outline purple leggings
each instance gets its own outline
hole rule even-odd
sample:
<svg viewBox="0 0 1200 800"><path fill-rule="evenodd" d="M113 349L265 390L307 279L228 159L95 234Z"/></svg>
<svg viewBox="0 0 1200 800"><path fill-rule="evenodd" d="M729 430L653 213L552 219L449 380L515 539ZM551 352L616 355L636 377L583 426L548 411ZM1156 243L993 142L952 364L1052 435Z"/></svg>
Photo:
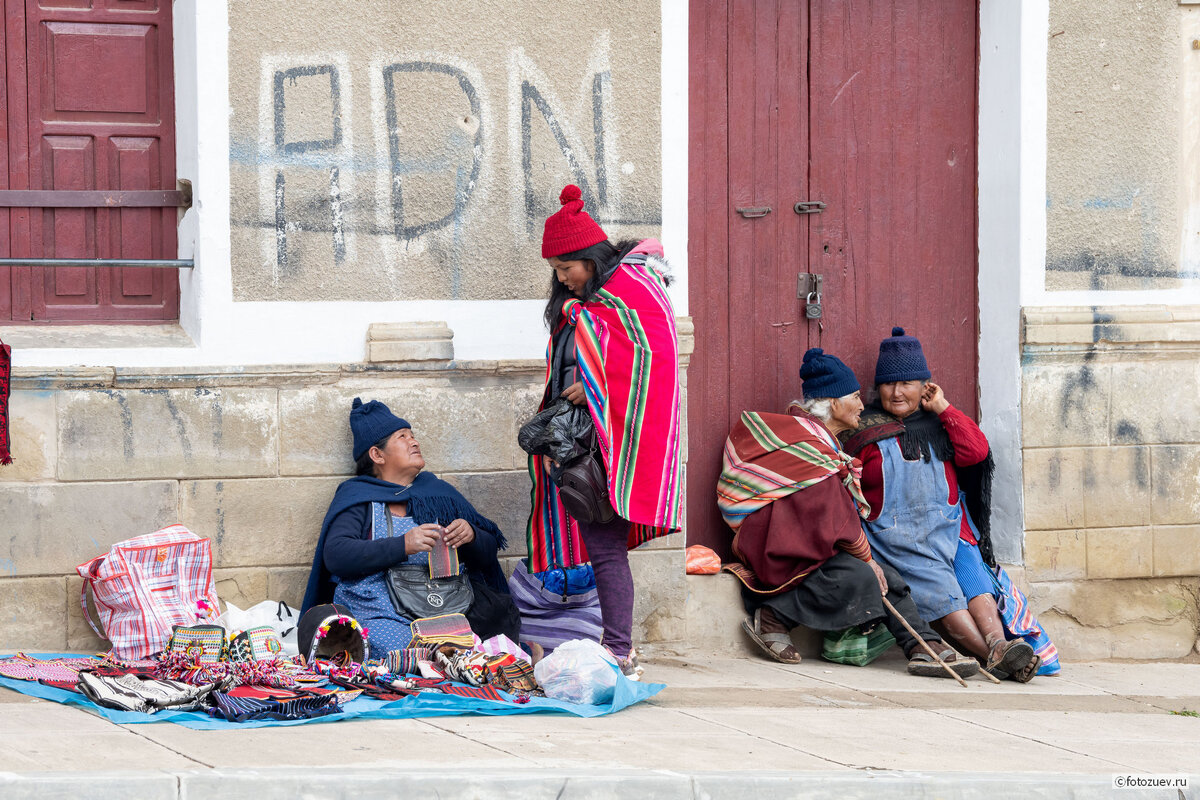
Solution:
<svg viewBox="0 0 1200 800"><path fill-rule="evenodd" d="M628 556L629 521L618 516L607 523L579 523L580 532L593 566L603 625L603 643L619 658L627 658L632 646L632 634L634 587Z"/></svg>

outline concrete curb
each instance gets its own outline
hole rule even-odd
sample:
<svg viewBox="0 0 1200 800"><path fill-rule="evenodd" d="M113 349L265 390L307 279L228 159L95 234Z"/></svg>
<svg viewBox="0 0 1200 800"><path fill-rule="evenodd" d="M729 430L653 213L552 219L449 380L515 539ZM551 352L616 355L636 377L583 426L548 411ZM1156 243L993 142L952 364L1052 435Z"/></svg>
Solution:
<svg viewBox="0 0 1200 800"><path fill-rule="evenodd" d="M1041 799L1098 800L1155 798L1197 800L1197 775L1190 776L1190 787L1113 789L1111 776L1022 773L1017 774L939 773L885 771L736 773L623 770L588 772L549 770L455 773L388 769L275 768L144 773L120 772L66 773L0 773L0 795L9 800L77 800L198 800L219 797L223 800L250 800L351 798L365 800L414 796L487 800L558 798L569 800L622 797L680 800L738 800L779 797L839 800L846 798L900 797L910 800L988 800L1016 796Z"/></svg>

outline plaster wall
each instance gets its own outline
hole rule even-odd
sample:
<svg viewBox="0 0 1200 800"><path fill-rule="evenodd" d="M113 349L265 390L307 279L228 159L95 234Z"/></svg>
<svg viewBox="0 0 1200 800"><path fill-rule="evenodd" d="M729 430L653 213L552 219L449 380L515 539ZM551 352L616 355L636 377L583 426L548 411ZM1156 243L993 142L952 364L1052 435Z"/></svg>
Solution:
<svg viewBox="0 0 1200 800"><path fill-rule="evenodd" d="M660 12L657 2L606 0L600 3L456 2L440 4L369 1L278 0L271 2L233 2L230 7L230 67L233 288L235 300L333 300L512 299L544 297L548 276L539 251L543 219L559 208L558 193L567 182L580 184L589 210L612 238L657 235L662 219L660 137Z"/></svg>
<svg viewBox="0 0 1200 800"><path fill-rule="evenodd" d="M76 565L107 552L111 544L179 522L212 541L217 596L242 608L270 598L299 607L321 523L337 485L353 472L347 416L354 396L382 400L412 421L430 470L457 486L479 511L497 522L509 542L500 559L509 573L525 554L530 487L525 455L516 444L516 430L535 408L543 389L544 363L536 359L498 362L393 362L385 364L307 364L255 369L17 368L11 405L16 463L0 472L0 518L5 536L0 544L0 603L22 611L0 617L0 650L95 651L106 647L83 618ZM639 590L635 606L635 639L653 648L683 649L685 640L685 583L682 533L640 547L630 558Z"/></svg>
<svg viewBox="0 0 1200 800"><path fill-rule="evenodd" d="M1187 207L1181 200L1181 170L1185 121L1183 103L1185 79L1200 54L1185 50L1181 36L1185 16L1191 21L1198 9L1181 7L1176 0L1051 0L1048 32L1047 229L1045 288L1049 290L1136 290L1177 288L1200 276L1194 248L1181 248L1180 233ZM1195 133L1195 122L1186 125Z"/></svg>

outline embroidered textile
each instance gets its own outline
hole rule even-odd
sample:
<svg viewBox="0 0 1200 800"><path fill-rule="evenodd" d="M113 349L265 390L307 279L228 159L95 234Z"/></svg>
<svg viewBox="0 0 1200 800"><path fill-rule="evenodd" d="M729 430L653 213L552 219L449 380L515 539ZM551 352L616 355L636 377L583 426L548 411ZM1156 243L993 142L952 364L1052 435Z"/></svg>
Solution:
<svg viewBox="0 0 1200 800"><path fill-rule="evenodd" d="M543 585L538 575L529 575L524 561L520 560L509 580L510 593L521 615L521 636L524 641L539 643L548 653L564 642L576 639L600 640L602 632L602 617L597 589L594 584L583 593L553 592Z"/></svg>
<svg viewBox="0 0 1200 800"><path fill-rule="evenodd" d="M1041 657L1041 662L1036 675L1057 675L1061 670L1057 649L1030 609L1026 598L1016 586L1003 568L998 565L991 568L996 576L998 592L997 605L1004 627L1010 638L1021 637L1034 648L1035 654Z"/></svg>
<svg viewBox="0 0 1200 800"><path fill-rule="evenodd" d="M717 485L717 504L724 520L736 533L747 516L776 500L837 475L855 501L861 516L867 516L870 510L861 491L861 463L841 450L836 439L820 421L809 415L798 416L744 411L726 440L723 458L723 468Z"/></svg>
<svg viewBox="0 0 1200 800"><path fill-rule="evenodd" d="M65 658L42 660L32 658L21 652L13 656L0 659L0 676L22 680L46 682L69 682L73 685L77 680L81 670L93 668L101 663L98 658Z"/></svg>
<svg viewBox="0 0 1200 800"><path fill-rule="evenodd" d="M200 709L205 706L204 699L216 688L215 684L192 685L178 681L140 678L133 675L124 675L117 677L105 677L87 671L80 673L78 686L81 692L95 703L105 707L151 714L166 708L183 711Z"/></svg>
<svg viewBox="0 0 1200 800"><path fill-rule="evenodd" d="M423 647L411 647L409 648L389 651L386 655L383 663L387 673L393 675L419 674L419 661L433 661L434 653L431 648Z"/></svg>
<svg viewBox="0 0 1200 800"><path fill-rule="evenodd" d="M211 694L216 706L207 710L211 716L235 722L263 719L282 720L306 719L341 712L341 707L338 696L332 694L323 696L309 694L283 699L237 696L218 691Z"/></svg>
<svg viewBox="0 0 1200 800"><path fill-rule="evenodd" d="M583 302L573 298L564 303L561 322L552 334L547 351L546 385L551 385L554 339L564 325L574 326L576 367L596 430L598 447L606 470L611 501L618 515L631 521L628 543L630 549L678 530L681 507L681 454L677 341L673 309L656 262L663 257L660 242L649 238L633 249L594 294ZM565 513L542 458L530 458L532 510L528 528L530 569L536 573L555 565L570 567L588 560L576 522Z"/></svg>
<svg viewBox="0 0 1200 800"><path fill-rule="evenodd" d="M465 616L461 614L447 614L434 617L419 619L412 622L411 627L413 636L412 645L416 647L448 644L463 649L471 648L475 645L476 639Z"/></svg>

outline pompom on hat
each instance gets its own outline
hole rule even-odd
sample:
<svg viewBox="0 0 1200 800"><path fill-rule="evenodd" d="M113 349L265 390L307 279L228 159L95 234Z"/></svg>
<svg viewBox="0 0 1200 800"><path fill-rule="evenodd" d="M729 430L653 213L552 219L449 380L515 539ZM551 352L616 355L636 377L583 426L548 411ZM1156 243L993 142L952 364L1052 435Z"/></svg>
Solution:
<svg viewBox="0 0 1200 800"><path fill-rule="evenodd" d="M860 385L852 370L835 356L825 354L821 348L811 348L803 355L803 363L799 372L802 382L802 390L805 399L830 398L840 398L860 390Z"/></svg>
<svg viewBox="0 0 1200 800"><path fill-rule="evenodd" d="M375 443L399 430L412 427L407 421L394 415L385 404L374 400L364 403L357 396L353 401L349 419L353 438L353 457L355 461L362 457Z"/></svg>
<svg viewBox="0 0 1200 800"><path fill-rule="evenodd" d="M560 195L561 209L545 220L542 247L542 257L546 259L578 251L607 240L608 236L587 212L583 211L582 189L572 184L565 186Z"/></svg>
<svg viewBox="0 0 1200 800"><path fill-rule="evenodd" d="M897 326L892 329L892 336L883 340L880 345L874 380L875 384L880 384L913 380L929 380L932 376L927 364L920 341L915 337L906 335L904 328Z"/></svg>

